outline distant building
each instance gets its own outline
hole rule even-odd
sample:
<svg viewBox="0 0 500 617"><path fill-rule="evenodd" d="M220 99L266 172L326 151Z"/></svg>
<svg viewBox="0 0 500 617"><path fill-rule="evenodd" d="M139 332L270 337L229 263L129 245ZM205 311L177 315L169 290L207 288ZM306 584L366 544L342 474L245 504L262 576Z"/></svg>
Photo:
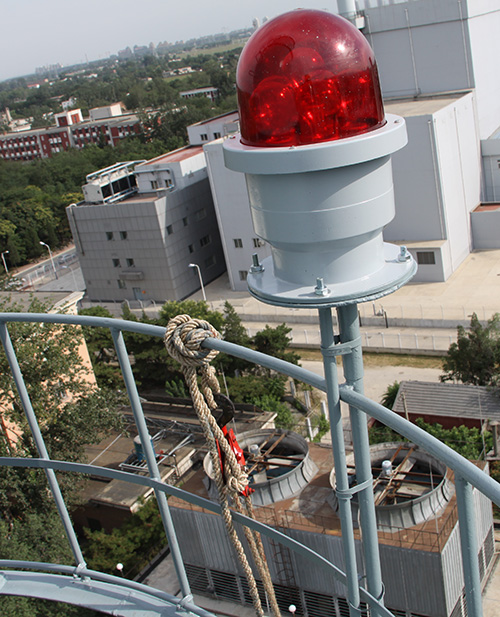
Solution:
<svg viewBox="0 0 500 617"><path fill-rule="evenodd" d="M90 120L84 120L80 109L71 109L54 115L56 125L48 128L12 132L0 135L0 158L7 160L15 160L26 161L49 157L72 147L81 148L90 143L103 143L107 145L115 146L120 140L128 136L138 134L142 129L139 117L134 114L123 114L120 102L116 104L90 110Z"/></svg>
<svg viewBox="0 0 500 617"><path fill-rule="evenodd" d="M187 98L185 99L204 97L209 98L211 101L215 101L218 95L219 91L217 88L211 87L206 87L200 88L184 91L182 91L178 94L180 94L181 98Z"/></svg>
<svg viewBox="0 0 500 617"><path fill-rule="evenodd" d="M87 176L87 184L83 187L84 201L67 207L69 222L86 285L88 297L94 301L152 301L182 300L201 287L196 269L189 267L189 263L196 263L200 268L203 282L207 284L225 271L225 263L208 180L204 153L200 145L180 149L145 162L137 161L118 164Z"/></svg>

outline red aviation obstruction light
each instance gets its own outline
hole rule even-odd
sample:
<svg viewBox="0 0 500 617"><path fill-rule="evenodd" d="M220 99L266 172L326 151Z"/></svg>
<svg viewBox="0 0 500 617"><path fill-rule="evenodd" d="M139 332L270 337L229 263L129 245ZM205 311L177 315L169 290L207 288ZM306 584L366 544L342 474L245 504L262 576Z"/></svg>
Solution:
<svg viewBox="0 0 500 617"><path fill-rule="evenodd" d="M407 137L404 119L384 112L375 57L364 36L346 19L324 11L300 9L276 17L256 31L245 46L238 63L237 80L241 135L231 135L223 144L225 165L231 170L245 173L255 235L269 243L273 255L259 262L256 254L247 279L250 293L265 302L285 306L333 306L375 299L393 291L413 276L416 266L408 251L383 241L383 229L395 216L391 155L406 145Z"/></svg>
<svg viewBox="0 0 500 617"><path fill-rule="evenodd" d="M377 68L373 52L365 38L351 23L339 16L318 10L299 9L280 16L266 23L253 35L241 54L237 72L237 84L242 144L254 146L295 146L352 137L383 126L385 119Z"/></svg>

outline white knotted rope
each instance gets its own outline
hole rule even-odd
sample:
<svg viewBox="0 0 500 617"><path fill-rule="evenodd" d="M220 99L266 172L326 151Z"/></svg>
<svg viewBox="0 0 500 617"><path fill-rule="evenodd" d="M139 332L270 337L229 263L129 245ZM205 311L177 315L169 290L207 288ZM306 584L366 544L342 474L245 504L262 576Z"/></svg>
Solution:
<svg viewBox="0 0 500 617"><path fill-rule="evenodd" d="M179 315L169 321L165 335L165 345L170 356L180 363L193 403L208 445L224 523L248 582L256 613L260 617L264 614L255 578L241 543L236 532L229 503L231 500L237 511L255 519L250 495L244 498L245 512L240 497L248 485L248 477L243 468L239 465L233 452L212 413L217 406L213 396L220 393L220 386L215 374L215 368L209 364L217 355L218 351L201 348L201 344L208 337L221 338L219 332L210 324L204 320L194 319L187 315ZM269 603L275 617L281 617L259 532L243 527L254 560L260 574ZM224 469L222 474L218 445L223 453ZM197 371L201 374L201 391L198 386Z"/></svg>

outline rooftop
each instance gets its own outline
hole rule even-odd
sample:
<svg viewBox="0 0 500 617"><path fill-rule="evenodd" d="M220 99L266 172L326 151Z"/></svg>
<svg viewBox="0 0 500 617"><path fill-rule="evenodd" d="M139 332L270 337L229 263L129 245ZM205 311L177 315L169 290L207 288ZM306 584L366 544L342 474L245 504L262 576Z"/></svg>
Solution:
<svg viewBox="0 0 500 617"><path fill-rule="evenodd" d="M187 146L162 155L161 155L146 162L138 166L138 171L143 171L147 170L147 167L186 160L203 152L203 146Z"/></svg>
<svg viewBox="0 0 500 617"><path fill-rule="evenodd" d="M384 101L384 107L386 112L406 117L408 117L433 114L461 98L469 92L464 92L438 96L420 97L416 99L411 98L407 99L397 99Z"/></svg>

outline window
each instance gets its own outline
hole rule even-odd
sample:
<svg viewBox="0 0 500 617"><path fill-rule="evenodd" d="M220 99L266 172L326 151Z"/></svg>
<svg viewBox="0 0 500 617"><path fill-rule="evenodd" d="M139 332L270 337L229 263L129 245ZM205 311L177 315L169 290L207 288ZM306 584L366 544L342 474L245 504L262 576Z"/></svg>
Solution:
<svg viewBox="0 0 500 617"><path fill-rule="evenodd" d="M134 259L132 258L126 258L126 263L127 267L133 267L134 265Z"/></svg>
<svg viewBox="0 0 500 617"><path fill-rule="evenodd" d="M219 139L221 137L221 133L219 132L214 132L214 139Z"/></svg>
<svg viewBox="0 0 500 617"><path fill-rule="evenodd" d="M208 134L201 134L200 137L201 141L208 141Z"/></svg>
<svg viewBox="0 0 500 617"><path fill-rule="evenodd" d="M192 244L188 246L189 253L193 253L194 251L194 247Z"/></svg>
<svg viewBox="0 0 500 617"><path fill-rule="evenodd" d="M208 268L216 264L216 257L213 255L208 258L204 260L204 264L206 268Z"/></svg>
<svg viewBox="0 0 500 617"><path fill-rule="evenodd" d="M258 248L264 245L263 241L260 238L253 238L253 244L254 248Z"/></svg>
<svg viewBox="0 0 500 617"><path fill-rule="evenodd" d="M211 243L211 236L208 234L200 239L200 246L203 247Z"/></svg>
<svg viewBox="0 0 500 617"><path fill-rule="evenodd" d="M173 233L173 227L172 225L168 225L166 228L167 234L170 235Z"/></svg>
<svg viewBox="0 0 500 617"><path fill-rule="evenodd" d="M113 239L113 232L109 231L106 232L106 237L108 241L114 240Z"/></svg>
<svg viewBox="0 0 500 617"><path fill-rule="evenodd" d="M417 251L416 255L417 257L417 263L420 265L435 265L436 261L435 260L435 253L432 251Z"/></svg>
<svg viewBox="0 0 500 617"><path fill-rule="evenodd" d="M246 281L247 279L248 271L246 270L243 270L239 271L239 277L241 281Z"/></svg>
<svg viewBox="0 0 500 617"><path fill-rule="evenodd" d="M243 248L242 238L236 238L234 239L233 240L235 248Z"/></svg>
<svg viewBox="0 0 500 617"><path fill-rule="evenodd" d="M188 224L188 217L185 217L182 219L183 225L185 228Z"/></svg>
<svg viewBox="0 0 500 617"><path fill-rule="evenodd" d="M113 261L113 265L116 269L116 267L120 267L121 265L120 260L116 258L113 258L112 263Z"/></svg>
<svg viewBox="0 0 500 617"><path fill-rule="evenodd" d="M120 236L121 241L122 240L126 240L128 235L128 232L126 231L121 231L119 232Z"/></svg>
<svg viewBox="0 0 500 617"><path fill-rule="evenodd" d="M158 189L158 181L156 180L152 180L151 183L151 188L154 190Z"/></svg>
<svg viewBox="0 0 500 617"><path fill-rule="evenodd" d="M126 289L126 285L125 281L124 281L120 279L117 280L118 288L121 289Z"/></svg>
<svg viewBox="0 0 500 617"><path fill-rule="evenodd" d="M195 217L196 221L200 221L204 219L206 216L207 215L206 210L205 208L202 208L195 213Z"/></svg>

